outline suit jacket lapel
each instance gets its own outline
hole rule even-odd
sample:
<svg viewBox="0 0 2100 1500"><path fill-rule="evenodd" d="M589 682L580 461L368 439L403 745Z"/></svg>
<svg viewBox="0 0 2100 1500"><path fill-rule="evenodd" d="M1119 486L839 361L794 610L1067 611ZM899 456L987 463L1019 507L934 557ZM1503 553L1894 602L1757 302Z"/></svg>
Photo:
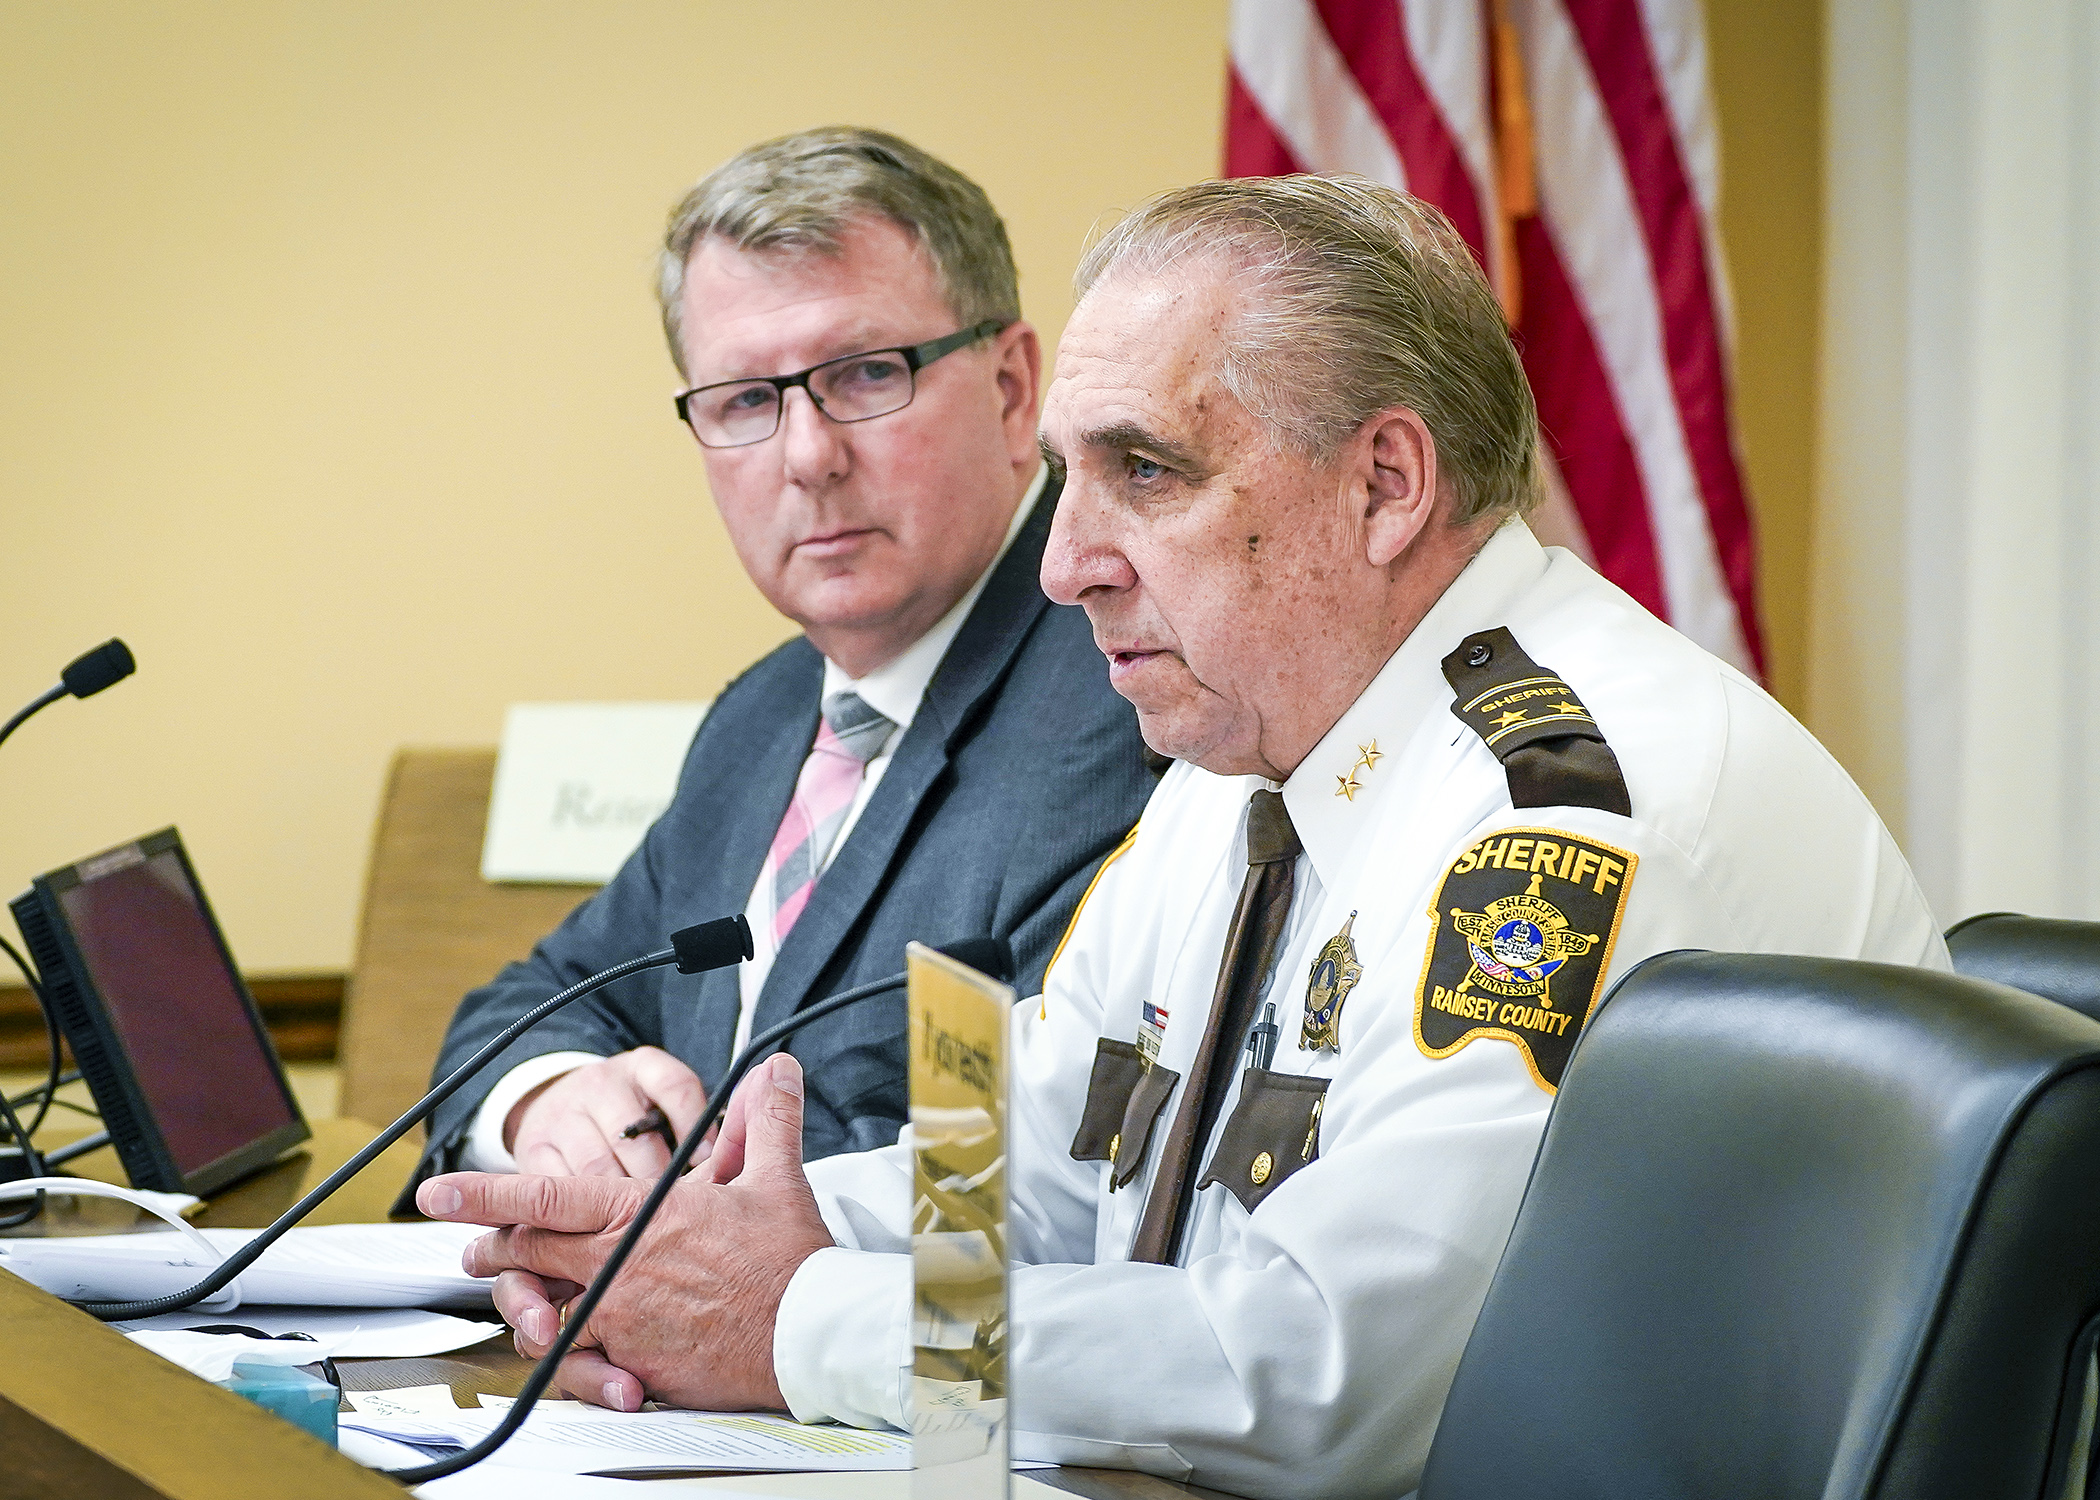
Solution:
<svg viewBox="0 0 2100 1500"><path fill-rule="evenodd" d="M951 748L998 685L1031 626L1048 605L1039 583L1040 566L1059 488L1049 484L942 659L910 727L864 811L824 874L778 955L760 995L752 1031L775 1025L814 997L811 993L897 859L921 801L947 766ZM861 955L862 980L897 971L904 961L900 953ZM927 934L938 941L967 934Z"/></svg>

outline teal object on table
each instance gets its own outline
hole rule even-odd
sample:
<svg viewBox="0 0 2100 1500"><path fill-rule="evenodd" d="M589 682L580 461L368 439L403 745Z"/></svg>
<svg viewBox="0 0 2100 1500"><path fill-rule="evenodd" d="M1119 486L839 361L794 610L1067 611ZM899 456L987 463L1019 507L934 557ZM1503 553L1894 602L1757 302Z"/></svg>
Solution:
<svg viewBox="0 0 2100 1500"><path fill-rule="evenodd" d="M220 1383L226 1388L285 1418L333 1447L337 1441L337 1414L340 1396L335 1385L296 1366L240 1362L233 1366L231 1378Z"/></svg>

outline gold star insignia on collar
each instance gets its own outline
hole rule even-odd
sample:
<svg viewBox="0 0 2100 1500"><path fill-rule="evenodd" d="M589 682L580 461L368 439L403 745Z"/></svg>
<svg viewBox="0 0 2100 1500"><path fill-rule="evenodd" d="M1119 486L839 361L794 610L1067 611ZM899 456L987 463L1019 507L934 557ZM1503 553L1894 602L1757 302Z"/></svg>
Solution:
<svg viewBox="0 0 2100 1500"><path fill-rule="evenodd" d="M1521 710L1513 710L1502 713L1492 721L1495 728L1504 728L1510 725L1523 722L1527 715Z"/></svg>
<svg viewBox="0 0 2100 1500"><path fill-rule="evenodd" d="M1587 717L1586 711L1579 705L1571 702L1563 702L1555 706L1555 713L1564 716L1578 716Z"/></svg>
<svg viewBox="0 0 2100 1500"><path fill-rule="evenodd" d="M1353 802L1355 793L1361 789L1361 784L1355 778L1353 769L1348 776L1336 776L1338 784L1335 795L1344 797Z"/></svg>
<svg viewBox="0 0 2100 1500"><path fill-rule="evenodd" d="M1359 758L1357 764L1366 771L1374 770L1378 760L1384 758L1384 753L1377 748L1377 741L1374 737L1367 746L1359 745Z"/></svg>

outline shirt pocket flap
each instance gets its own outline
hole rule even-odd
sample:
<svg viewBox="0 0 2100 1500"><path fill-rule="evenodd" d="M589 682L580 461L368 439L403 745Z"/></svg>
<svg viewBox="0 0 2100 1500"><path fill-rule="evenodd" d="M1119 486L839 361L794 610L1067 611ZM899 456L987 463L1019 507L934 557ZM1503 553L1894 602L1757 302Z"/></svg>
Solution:
<svg viewBox="0 0 2100 1500"><path fill-rule="evenodd" d="M1143 1167L1157 1120L1181 1078L1178 1072L1155 1063L1145 1071L1130 1096L1116 1141L1111 1141L1112 1187L1119 1188L1127 1185Z"/></svg>
<svg viewBox="0 0 2100 1500"><path fill-rule="evenodd" d="M1319 1120L1330 1079L1250 1068L1244 1072L1239 1098L1198 1189L1217 1183L1226 1186L1250 1213L1288 1177L1318 1157Z"/></svg>
<svg viewBox="0 0 2100 1500"><path fill-rule="evenodd" d="M1099 1040L1081 1120L1069 1153L1077 1161L1109 1161L1112 1144L1120 1132L1129 1100L1145 1069L1141 1057L1133 1043L1103 1037Z"/></svg>

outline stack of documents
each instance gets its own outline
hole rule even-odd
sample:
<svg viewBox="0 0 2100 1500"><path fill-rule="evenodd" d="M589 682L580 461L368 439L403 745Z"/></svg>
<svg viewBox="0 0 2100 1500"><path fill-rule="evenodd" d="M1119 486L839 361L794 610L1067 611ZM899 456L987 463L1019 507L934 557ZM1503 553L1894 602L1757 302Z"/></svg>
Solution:
<svg viewBox="0 0 2100 1500"><path fill-rule="evenodd" d="M276 1307L252 1303L227 1316L189 1311L112 1325L137 1343L211 1381L226 1380L234 1363L261 1358L261 1362L305 1364L324 1358L424 1358L466 1349L506 1330L501 1323L473 1321L422 1309L360 1309ZM252 1331L247 1336L228 1331L236 1328Z"/></svg>
<svg viewBox="0 0 2100 1500"><path fill-rule="evenodd" d="M313 1226L292 1229L237 1279L242 1302L349 1307L490 1307L492 1282L466 1276L459 1261L466 1244L488 1231L476 1226L432 1222ZM218 1263L184 1234L172 1231L101 1236L0 1240L0 1267L66 1300L138 1301L178 1292L197 1281ZM206 1229L200 1232L221 1255L245 1246L256 1230Z"/></svg>
<svg viewBox="0 0 2100 1500"><path fill-rule="evenodd" d="M317 1340L344 1339L344 1346L335 1352L343 1358L420 1358L455 1352L509 1330L500 1322L468 1320L446 1314L415 1309L362 1309L347 1311L336 1308L245 1305L235 1318L185 1311L110 1325L127 1334L185 1331L202 1326L241 1325L273 1340L288 1334L303 1334Z"/></svg>
<svg viewBox="0 0 2100 1500"><path fill-rule="evenodd" d="M561 1400L537 1405L521 1429L499 1450L494 1461L545 1473L640 1475L700 1471L772 1472L905 1470L911 1467L911 1440L907 1434L805 1424L766 1414L675 1411L621 1413ZM503 1418L508 1401L483 1409L458 1409L443 1386L400 1391L350 1394L357 1411L339 1414L339 1429L372 1434L435 1456L465 1448L488 1434Z"/></svg>

